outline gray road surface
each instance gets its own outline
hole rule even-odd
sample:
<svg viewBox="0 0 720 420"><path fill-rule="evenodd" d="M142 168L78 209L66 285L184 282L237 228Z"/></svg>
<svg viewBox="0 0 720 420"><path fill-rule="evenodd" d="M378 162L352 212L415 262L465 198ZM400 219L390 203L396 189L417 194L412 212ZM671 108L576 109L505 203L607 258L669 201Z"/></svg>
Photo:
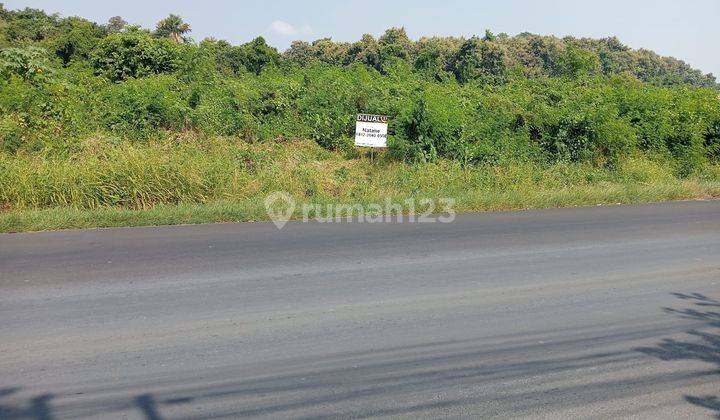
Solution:
<svg viewBox="0 0 720 420"><path fill-rule="evenodd" d="M268 223L95 230L0 235L0 419L131 419L387 417L710 418L720 416L720 201L460 215L452 224L289 224L281 232Z"/></svg>

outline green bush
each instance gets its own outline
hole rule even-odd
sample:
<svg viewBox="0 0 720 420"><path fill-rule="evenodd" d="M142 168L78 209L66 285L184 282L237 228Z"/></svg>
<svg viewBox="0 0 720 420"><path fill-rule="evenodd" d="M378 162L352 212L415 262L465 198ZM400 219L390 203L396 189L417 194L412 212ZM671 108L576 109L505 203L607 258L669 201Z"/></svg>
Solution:
<svg viewBox="0 0 720 420"><path fill-rule="evenodd" d="M463 130L465 126L466 116L461 107L448 92L438 89L429 89L418 98L413 105L404 111L398 118L396 125L396 138L392 145L395 155L405 160L424 161L434 161L441 157L453 157L465 160L468 152L466 149L468 145L463 141Z"/></svg>
<svg viewBox="0 0 720 420"><path fill-rule="evenodd" d="M2 151L13 154L18 151L24 142L23 137L23 131L22 122L17 115L7 114L0 117L0 151Z"/></svg>
<svg viewBox="0 0 720 420"><path fill-rule="evenodd" d="M254 127L248 96L238 83L213 83L209 84L197 84L191 87L189 102L191 117L190 122L195 129L210 135L243 135L248 136L253 131Z"/></svg>
<svg viewBox="0 0 720 420"><path fill-rule="evenodd" d="M717 162L720 161L720 117L718 117L710 123L709 128L705 135L705 146L709 157Z"/></svg>
<svg viewBox="0 0 720 420"><path fill-rule="evenodd" d="M32 46L21 48L5 48L0 51L0 78L7 80L13 75L18 76L29 81L43 81L52 71L48 62L46 50Z"/></svg>
<svg viewBox="0 0 720 420"><path fill-rule="evenodd" d="M466 83L477 80L483 83L488 83L495 84L505 82L508 70L508 59L506 50L500 45L494 42L473 37L462 44L452 61L450 66L457 79L461 83Z"/></svg>
<svg viewBox="0 0 720 420"><path fill-rule="evenodd" d="M117 81L176 71L182 65L182 45L177 44L167 38L154 38L147 32L137 29L131 29L123 32L110 34L101 41L92 56L92 62L98 74L102 75L113 81Z"/></svg>
<svg viewBox="0 0 720 420"><path fill-rule="evenodd" d="M366 84L367 80L362 73L367 70L358 68L349 70L318 64L306 69L302 89L303 96L298 99L298 110L303 121L307 128L308 135L322 146L331 149L339 149L347 146L354 133L355 117L358 112L374 112L370 103L372 94L378 94L373 86Z"/></svg>
<svg viewBox="0 0 720 420"><path fill-rule="evenodd" d="M55 53L61 60L63 65L67 65L73 61L89 60L92 52L104 34L102 30L98 25L76 17L72 17L65 20L63 26L61 34L54 42L54 47Z"/></svg>
<svg viewBox="0 0 720 420"><path fill-rule="evenodd" d="M190 108L188 103L189 93L186 85L180 82L174 75L157 75L140 79L128 80L121 83L109 86L100 94L100 101L102 105L101 117L104 127L114 133L132 139L145 139L159 133L158 130L173 130L178 131L188 127L189 123Z"/></svg>

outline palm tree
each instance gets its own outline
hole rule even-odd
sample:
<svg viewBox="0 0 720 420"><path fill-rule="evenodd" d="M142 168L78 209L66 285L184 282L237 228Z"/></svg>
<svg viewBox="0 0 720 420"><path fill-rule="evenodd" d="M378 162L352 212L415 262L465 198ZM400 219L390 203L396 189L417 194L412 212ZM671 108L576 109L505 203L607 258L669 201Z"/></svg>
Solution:
<svg viewBox="0 0 720 420"><path fill-rule="evenodd" d="M173 14L170 14L167 18L163 19L157 23L156 35L162 37L167 37L179 43L184 41L184 35L191 31L190 25L184 22L181 17Z"/></svg>

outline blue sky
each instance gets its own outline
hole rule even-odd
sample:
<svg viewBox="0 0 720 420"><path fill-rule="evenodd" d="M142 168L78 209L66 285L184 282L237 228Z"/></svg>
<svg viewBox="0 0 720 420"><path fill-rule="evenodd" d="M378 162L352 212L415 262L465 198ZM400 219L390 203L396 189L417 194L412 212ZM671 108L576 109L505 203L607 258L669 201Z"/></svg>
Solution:
<svg viewBox="0 0 720 420"><path fill-rule="evenodd" d="M513 35L525 31L544 34L602 37L616 35L630 47L651 49L661 54L675 56L706 72L720 77L720 0L602 0L591 1L553 0L483 0L345 1L336 0L276 1L184 0L174 1L126 0L118 2L106 2L94 0L3 0L7 9L33 7L67 16L77 15L99 22L106 22L109 17L119 15L129 22L149 27L169 13L180 14L192 27L192 37L197 40L210 36L236 43L244 43L261 34L274 46L284 50L294 38L308 40L327 37L342 41L355 41L364 33L378 35L390 26L404 26L414 40L423 35L464 35L483 34L485 29Z"/></svg>

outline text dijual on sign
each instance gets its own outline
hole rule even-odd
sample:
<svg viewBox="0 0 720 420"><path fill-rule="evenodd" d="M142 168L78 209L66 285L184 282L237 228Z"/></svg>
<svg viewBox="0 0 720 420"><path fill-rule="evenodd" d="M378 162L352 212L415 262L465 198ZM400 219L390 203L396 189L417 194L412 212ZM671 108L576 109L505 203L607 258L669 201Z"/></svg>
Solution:
<svg viewBox="0 0 720 420"><path fill-rule="evenodd" d="M388 116L365 114L358 114L356 120L355 143L356 146L367 147L373 147L382 148L387 147L387 124Z"/></svg>

